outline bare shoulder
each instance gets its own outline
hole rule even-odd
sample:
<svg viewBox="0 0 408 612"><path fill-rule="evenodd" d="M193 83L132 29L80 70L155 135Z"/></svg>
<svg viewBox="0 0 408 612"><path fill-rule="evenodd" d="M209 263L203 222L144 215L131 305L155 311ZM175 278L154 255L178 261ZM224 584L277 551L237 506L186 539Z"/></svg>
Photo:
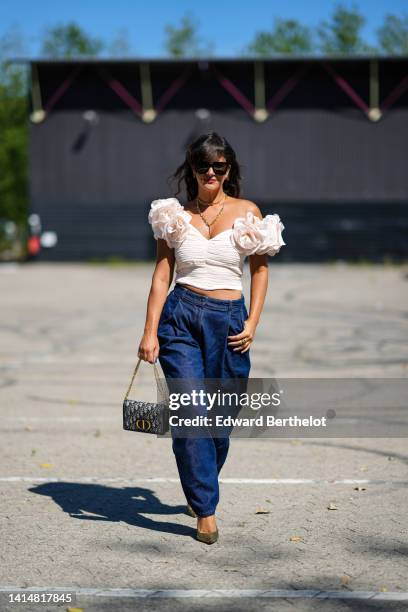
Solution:
<svg viewBox="0 0 408 612"><path fill-rule="evenodd" d="M257 205L252 201L245 199L238 199L237 197L236 202L240 209L240 214L244 217L247 212L251 212L256 216L262 219L262 215L261 211Z"/></svg>

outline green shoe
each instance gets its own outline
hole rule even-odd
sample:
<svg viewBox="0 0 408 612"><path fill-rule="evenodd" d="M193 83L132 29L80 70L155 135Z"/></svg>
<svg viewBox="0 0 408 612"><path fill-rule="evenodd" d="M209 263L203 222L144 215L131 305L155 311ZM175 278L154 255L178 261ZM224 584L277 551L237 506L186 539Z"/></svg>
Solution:
<svg viewBox="0 0 408 612"><path fill-rule="evenodd" d="M208 544L212 544L216 542L218 539L219 534L217 528L216 531L207 533L198 531L197 529L197 533L196 536L198 541Z"/></svg>
<svg viewBox="0 0 408 612"><path fill-rule="evenodd" d="M195 512L191 506L189 505L191 504L187 504L186 511L186 513L190 516L194 518L197 518L197 516Z"/></svg>

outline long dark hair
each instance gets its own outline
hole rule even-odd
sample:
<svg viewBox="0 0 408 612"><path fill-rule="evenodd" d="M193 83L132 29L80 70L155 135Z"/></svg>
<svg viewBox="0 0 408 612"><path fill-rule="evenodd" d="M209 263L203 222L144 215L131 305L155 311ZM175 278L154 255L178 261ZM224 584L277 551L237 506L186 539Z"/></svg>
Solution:
<svg viewBox="0 0 408 612"><path fill-rule="evenodd" d="M230 166L228 179L224 181L223 186L224 192L233 197L239 197L241 192L240 185L241 177L240 170L240 166L236 159L235 153L231 146L225 138L221 136L215 131L212 131L199 137L193 142L187 148L184 162L179 166L174 174L169 177L169 181L176 179L178 182L175 197L181 192L180 185L184 180L187 195L189 200L193 200L198 195L198 184L193 174L192 167L196 167L202 162L211 162L219 156L223 155Z"/></svg>

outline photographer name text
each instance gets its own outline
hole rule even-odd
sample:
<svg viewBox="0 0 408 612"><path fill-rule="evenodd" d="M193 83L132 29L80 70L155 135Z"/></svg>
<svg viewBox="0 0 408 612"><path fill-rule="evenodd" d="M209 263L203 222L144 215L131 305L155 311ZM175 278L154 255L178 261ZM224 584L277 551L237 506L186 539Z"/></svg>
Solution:
<svg viewBox="0 0 408 612"><path fill-rule="evenodd" d="M196 416L191 418L181 417L177 415L171 415L169 420L170 426L187 427L258 427L326 427L326 417L316 417L312 415L302 418L295 416L291 416L282 418L278 418L273 415L261 415L251 418L243 418L228 416L217 415L215 418L206 416Z"/></svg>

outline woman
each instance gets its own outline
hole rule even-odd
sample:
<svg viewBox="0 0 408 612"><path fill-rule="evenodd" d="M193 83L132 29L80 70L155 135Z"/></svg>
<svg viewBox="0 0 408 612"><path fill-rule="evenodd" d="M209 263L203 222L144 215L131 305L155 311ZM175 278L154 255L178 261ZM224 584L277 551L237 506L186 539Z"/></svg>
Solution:
<svg viewBox="0 0 408 612"><path fill-rule="evenodd" d="M225 138L213 132L200 137L188 147L184 163L178 168L174 176L178 181L177 196L180 191L180 183L184 180L189 201L183 206L175 197L152 201L148 217L157 243L157 259L148 300L145 328L139 347L139 357L153 364L158 358L167 381L173 378L248 378L250 367L249 353L263 306L268 284L268 268L267 255L275 255L285 243L280 235L284 227L277 213L263 217L257 205L240 197L240 168L233 150ZM215 511L219 498L218 476L227 456L230 437L182 437L175 435L172 427L173 448L189 514L197 518L197 540L211 544L218 539ZM246 309L241 280L245 256L249 256L251 278L250 311ZM167 295L172 282L176 263L175 288Z"/></svg>

